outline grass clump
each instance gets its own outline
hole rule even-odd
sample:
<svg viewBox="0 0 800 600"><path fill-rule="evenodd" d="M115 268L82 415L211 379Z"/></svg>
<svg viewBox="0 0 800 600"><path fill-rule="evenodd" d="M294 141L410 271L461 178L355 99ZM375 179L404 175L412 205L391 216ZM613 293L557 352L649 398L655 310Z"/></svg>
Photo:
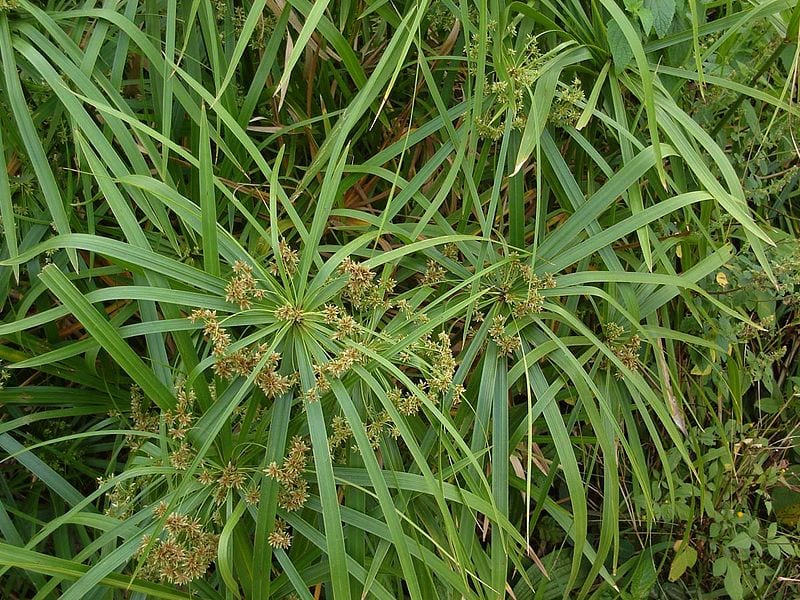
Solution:
<svg viewBox="0 0 800 600"><path fill-rule="evenodd" d="M799 10L790 2L449 2L208 2L44 3L0 2L3 121L0 125L2 248L0 259L0 596L12 598L520 598L793 598L797 584L800 456L795 442L798 413L798 156L794 138Z"/></svg>

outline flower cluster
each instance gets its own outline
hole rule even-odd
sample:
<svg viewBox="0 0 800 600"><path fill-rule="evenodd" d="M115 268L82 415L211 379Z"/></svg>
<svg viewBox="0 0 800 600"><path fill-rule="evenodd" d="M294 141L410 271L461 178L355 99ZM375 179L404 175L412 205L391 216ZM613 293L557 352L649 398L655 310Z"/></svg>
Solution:
<svg viewBox="0 0 800 600"><path fill-rule="evenodd" d="M218 535L205 531L199 520L179 513L171 513L165 518L165 534L155 540L150 536L144 536L139 549L139 557L145 557L142 575L148 579L181 585L185 585L203 576L217 555ZM156 516L162 518L167 506L163 503L155 509Z"/></svg>
<svg viewBox="0 0 800 600"><path fill-rule="evenodd" d="M632 371L637 371L639 368L639 353L641 345L641 338L637 335L632 335L628 341L621 341L622 336L626 333L624 327L614 322L610 322L605 325L605 335L613 353L616 355L626 368ZM618 371L615 376L620 379L625 375L621 371Z"/></svg>
<svg viewBox="0 0 800 600"><path fill-rule="evenodd" d="M334 305L329 304L324 307L323 313L324 323L331 325L335 325L336 330L332 335L332 339L339 341L348 338L352 338L354 334L358 331L358 324L356 320L342 309Z"/></svg>
<svg viewBox="0 0 800 600"><path fill-rule="evenodd" d="M288 527L286 523L280 519L276 519L273 530L270 533L268 537L268 543L274 548L279 548L285 550L290 548L292 541L292 536L288 531Z"/></svg>
<svg viewBox="0 0 800 600"><path fill-rule="evenodd" d="M171 466L177 470L186 470L191 464L195 456L194 452L191 446L188 442L182 442L180 446L177 449L170 453L169 458Z"/></svg>
<svg viewBox="0 0 800 600"><path fill-rule="evenodd" d="M264 471L268 476L279 482L281 487L278 497L278 503L284 510L293 511L303 508L308 498L308 483L303 474L308 462L308 455L310 447L303 438L296 436L291 441L289 453L280 466L274 461L268 465Z"/></svg>
<svg viewBox="0 0 800 600"><path fill-rule="evenodd" d="M769 291L789 305L800 305L800 242L794 241L788 244L781 244L780 249L775 249L770 253L775 256L771 261L772 270L777 282L777 287L770 280L766 272L762 269L757 269L752 272L753 286L757 290Z"/></svg>
<svg viewBox="0 0 800 600"><path fill-rule="evenodd" d="M418 355L426 360L429 365L430 372L421 386L430 392L431 400L435 402L439 396L448 392L451 388L456 368L456 362L452 352L449 336L443 331L438 334L436 340L431 339L430 336L425 336L416 346L418 350Z"/></svg>
<svg viewBox="0 0 800 600"><path fill-rule="evenodd" d="M776 320L775 315L768 315L757 323L742 322L737 329L737 337L743 341L749 341L759 337L763 330L771 333L775 330Z"/></svg>
<svg viewBox="0 0 800 600"><path fill-rule="evenodd" d="M752 377L753 380L760 381L764 379L767 374L771 372L775 363L783 359L787 351L787 346L782 346L774 350L756 353L747 352L746 358L748 374Z"/></svg>
<svg viewBox="0 0 800 600"><path fill-rule="evenodd" d="M365 426L367 438L370 445L373 450L379 450L382 435L387 432L395 438L399 437L399 431L392 421L391 417L387 411L383 410L372 416ZM354 450L358 451L357 446Z"/></svg>
<svg viewBox="0 0 800 600"><path fill-rule="evenodd" d="M333 417L331 424L332 432L328 439L328 444L332 452L340 448L345 446L347 442L352 436L352 431L349 424L346 419L339 415Z"/></svg>
<svg viewBox="0 0 800 600"><path fill-rule="evenodd" d="M135 480L118 482L114 487L107 491L105 495L106 499L106 505L104 514L110 517L122 520L126 519L133 515L134 511L134 501L140 489ZM102 478L97 478L98 485L101 487L107 482Z"/></svg>
<svg viewBox="0 0 800 600"><path fill-rule="evenodd" d="M306 392L306 401L316 401L320 395L326 392L330 389L330 382L329 377L338 379L345 375L353 366L363 363L365 358L359 349L352 347L346 347L336 356L324 363L313 365L315 379L315 383L314 387Z"/></svg>
<svg viewBox="0 0 800 600"><path fill-rule="evenodd" d="M159 428L159 415L147 409L143 393L137 385L132 385L130 389L131 408L130 412L133 425L133 429L143 432L157 433ZM142 443L142 437L130 435L126 437L126 444L133 449L138 449Z"/></svg>
<svg viewBox="0 0 800 600"><path fill-rule="evenodd" d="M217 317L215 310L201 309L195 309L190 315L189 319L194 323L199 321L203 321L204 327L203 332L205 337L212 342L214 356L220 357L224 355L231 341L230 335L222 326Z"/></svg>
<svg viewBox="0 0 800 600"><path fill-rule="evenodd" d="M446 273L445 269L433 259L428 259L426 266L426 271L421 279L421 284L424 286L434 286L443 281Z"/></svg>
<svg viewBox="0 0 800 600"><path fill-rule="evenodd" d="M511 335L506 333L505 324L505 317L501 315L497 315L493 318L491 327L489 329L489 336L497 346L500 353L505 356L511 356L515 351L519 349L521 345L521 341L518 335Z"/></svg>
<svg viewBox="0 0 800 600"><path fill-rule="evenodd" d="M511 298L510 302L514 316L518 318L528 315L540 313L544 305L544 296L541 294L541 290L548 289L552 289L556 287L556 283L555 279L552 275L548 274L542 279L535 275L527 265L520 265L521 274L527 284L527 294L522 298Z"/></svg>
<svg viewBox="0 0 800 600"><path fill-rule="evenodd" d="M153 433L159 433L160 414L152 409L148 404L142 392L141 388L135 384L130 387L130 418L132 422L132 429L140 432ZM129 434L125 436L125 445L133 452L138 451L144 443L146 438L142 436L134 434ZM116 411L110 416L116 416Z"/></svg>
<svg viewBox="0 0 800 600"><path fill-rule="evenodd" d="M530 265L522 263L519 257L515 254L511 254L507 263L494 276L493 288L501 300L509 306L514 317L519 318L541 312L544 305L544 297L541 290L556 288L556 279L550 274L546 274L541 278L537 276Z"/></svg>
<svg viewBox="0 0 800 600"><path fill-rule="evenodd" d="M260 487L253 485L246 490L244 497L245 501L248 505L255 506L259 504L261 493Z"/></svg>
<svg viewBox="0 0 800 600"><path fill-rule="evenodd" d="M608 322L605 326L605 336L607 341L613 342L619 339L625 332L624 327L615 322Z"/></svg>
<svg viewBox="0 0 800 600"><path fill-rule="evenodd" d="M273 33L276 22L275 16L270 13L262 13L259 17L255 28L249 42L250 47L257 51L263 51L266 46L266 42Z"/></svg>
<svg viewBox="0 0 800 600"><path fill-rule="evenodd" d="M278 307L275 311L275 316L277 320L284 321L293 324L300 324L303 320L304 314L301 308L290 303L288 303Z"/></svg>
<svg viewBox="0 0 800 600"><path fill-rule="evenodd" d="M266 397L272 399L287 393L296 382L297 378L296 374L290 375L283 375L278 372L281 355L273 352L270 355L262 369L257 373L255 381Z"/></svg>
<svg viewBox="0 0 800 600"><path fill-rule="evenodd" d="M216 485L213 496L217 505L222 504L227 497L230 490L239 490L243 489L247 481L247 477L244 471L238 467L230 460L227 465L223 468L215 478L210 472L206 471L201 475L201 482L215 483Z"/></svg>
<svg viewBox="0 0 800 600"><path fill-rule="evenodd" d="M226 301L238 304L241 310L249 309L252 305L252 300L260 300L264 298L265 291L258 288L251 266L241 261L236 261L233 266L234 276L229 281L226 287Z"/></svg>
<svg viewBox="0 0 800 600"><path fill-rule="evenodd" d="M400 433L388 411L382 410L375 412L368 406L368 419L364 425L364 432L371 448L376 451L379 449L383 435L388 434L397 439ZM333 433L329 436L328 443L332 453L345 448L354 435L348 422L342 417L338 415L332 419ZM361 450L357 444L353 444L350 449L358 454ZM388 393L391 397L400 392L396 390ZM343 453L339 453L336 459L344 459ZM400 397L402 402L402 393Z"/></svg>
<svg viewBox="0 0 800 600"><path fill-rule="evenodd" d="M427 14L428 18L428 30L432 37L437 40L442 40L448 35L454 26L455 22L455 16L443 2L433 2L430 7Z"/></svg>
<svg viewBox="0 0 800 600"><path fill-rule="evenodd" d="M274 15L268 12L262 12L259 16L254 30L253 30L249 39L248 46L255 51L263 51L270 36L274 30L276 21ZM246 10L241 6L235 6L230 16L233 27L233 34L235 39L239 39L243 32L245 23L248 15ZM220 24L224 24L228 11L228 3L224 0L212 0L212 7L217 20ZM221 27L219 35L220 41L224 41L224 27Z"/></svg>
<svg viewBox="0 0 800 600"><path fill-rule="evenodd" d="M287 274L291 275L296 272L299 261L299 257L297 251L290 246L282 237L279 243L279 252L283 266L287 273Z"/></svg>
<svg viewBox="0 0 800 600"><path fill-rule="evenodd" d="M493 113L477 117L475 123L477 132L480 137L496 141L500 139L504 132L504 118L509 109L512 114L512 126L517 129L525 128L526 120L524 104L525 91L530 89L538 78L544 63L536 38L529 35L523 48L519 51L512 47L505 48L510 63L507 69L507 77L499 80L497 74L490 75L487 81L488 90L495 100L496 109ZM478 45L477 34L473 34L472 39L467 48L467 56L473 66L478 58Z"/></svg>
<svg viewBox="0 0 800 600"><path fill-rule="evenodd" d="M585 95L580 81L576 76L573 83L564 90L553 104L549 117L550 121L557 126L562 127L575 126L582 112L582 108L578 105L585 101Z"/></svg>
<svg viewBox="0 0 800 600"><path fill-rule="evenodd" d="M338 268L339 275L347 275L348 279L345 289L342 295L343 299L347 300L356 310L385 305L385 294L393 292L394 281L390 279L382 285L374 281L375 273L363 263L358 263L349 258L345 258Z"/></svg>
<svg viewBox="0 0 800 600"><path fill-rule="evenodd" d="M419 323L426 323L429 321L429 317L423 312L417 312L409 301L406 298L402 298L395 301L394 305L398 310L406 319L410 319Z"/></svg>
<svg viewBox="0 0 800 600"><path fill-rule="evenodd" d="M478 116L475 120L475 126L478 136L483 139L489 139L493 141L498 141L503 135L504 130L502 124L493 124L493 120L491 118L483 116Z"/></svg>
<svg viewBox="0 0 800 600"><path fill-rule="evenodd" d="M387 396L391 402L395 405L400 413L407 416L416 415L422 407L422 400L417 396L408 392L403 393L399 388L395 387L387 393Z"/></svg>
<svg viewBox="0 0 800 600"><path fill-rule="evenodd" d="M267 346L262 344L252 347L243 347L227 353L230 342L230 336L217 319L215 311L200 309L192 312L190 319L194 322L201 319L205 323L204 334L212 341L214 354L216 358L213 368L216 375L224 379L231 379L236 376L248 377L254 371L266 356L268 357L254 379L256 383L268 398L274 398L288 392L297 379L295 375L283 375L278 372L281 359L280 354L272 352L267 355L268 350Z"/></svg>
<svg viewBox="0 0 800 600"><path fill-rule="evenodd" d="M454 243L447 243L441 250L443 255L448 258L452 260L458 260L459 256L459 251L458 246Z"/></svg>
<svg viewBox="0 0 800 600"><path fill-rule="evenodd" d="M178 401L175 409L167 410L164 414L164 420L171 438L179 440L183 440L193 420L192 407L196 398L194 391L190 389L188 391L182 381L177 383L176 390L176 396Z"/></svg>
<svg viewBox="0 0 800 600"><path fill-rule="evenodd" d="M239 468L229 461L227 466L223 468L218 479L218 482L221 487L228 489L240 489L244 486L246 479L245 474Z"/></svg>

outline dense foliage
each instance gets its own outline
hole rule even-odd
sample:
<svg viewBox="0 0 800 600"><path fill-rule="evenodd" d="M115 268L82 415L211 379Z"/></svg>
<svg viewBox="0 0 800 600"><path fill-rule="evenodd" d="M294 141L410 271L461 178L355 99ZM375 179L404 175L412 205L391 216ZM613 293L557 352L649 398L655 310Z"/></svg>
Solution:
<svg viewBox="0 0 800 600"><path fill-rule="evenodd" d="M800 159L796 140L800 10L793 0L345 0L0 1L0 120L2 248L0 264L0 597L17 599L518 598L796 598L800 577L800 457L795 442L800 414L800 246L797 241Z"/></svg>

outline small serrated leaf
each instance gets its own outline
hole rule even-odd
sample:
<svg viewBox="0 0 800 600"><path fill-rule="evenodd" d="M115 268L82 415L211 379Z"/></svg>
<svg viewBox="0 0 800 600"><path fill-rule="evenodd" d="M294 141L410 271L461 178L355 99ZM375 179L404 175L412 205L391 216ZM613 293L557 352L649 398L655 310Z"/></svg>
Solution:
<svg viewBox="0 0 800 600"><path fill-rule="evenodd" d="M689 545L681 548L674 558L671 565L668 577L670 581L676 581L684 574L687 569L692 567L696 563L697 557L697 551Z"/></svg>
<svg viewBox="0 0 800 600"><path fill-rule="evenodd" d="M607 24L609 48L611 52L614 64L615 71L619 73L623 71L633 58L633 52L621 28L614 20L610 20Z"/></svg>
<svg viewBox="0 0 800 600"><path fill-rule="evenodd" d="M741 579L741 571L739 566L733 561L729 561L724 581L725 590L732 600L742 600L744 595Z"/></svg>
<svg viewBox="0 0 800 600"><path fill-rule="evenodd" d="M644 0L644 7L651 12L653 22L653 26L659 38L663 37L668 33L675 15L676 9L676 5L675 0Z"/></svg>
<svg viewBox="0 0 800 600"><path fill-rule="evenodd" d="M778 524L777 522L773 522L769 525L768 529L767 536L770 539L776 537L778 528Z"/></svg>
<svg viewBox="0 0 800 600"><path fill-rule="evenodd" d="M654 23L654 16L652 10L648 8L643 8L636 13L638 14L645 36L649 35L653 27Z"/></svg>
<svg viewBox="0 0 800 600"><path fill-rule="evenodd" d="M731 560L725 556L721 556L714 561L713 566L712 572L715 577L720 577L724 575L728 567L728 564Z"/></svg>
<svg viewBox="0 0 800 600"><path fill-rule="evenodd" d="M781 549L779 544L773 543L769 543L767 546L767 551L772 558L778 560L781 556Z"/></svg>
<svg viewBox="0 0 800 600"><path fill-rule="evenodd" d="M651 552L647 552L642 554L632 575L629 590L631 600L643 600L649 597L650 592L655 586L657 582L657 572Z"/></svg>
<svg viewBox="0 0 800 600"><path fill-rule="evenodd" d="M751 543L751 539L747 532L742 531L737 534L733 539L728 542L727 546L743 550L749 550Z"/></svg>

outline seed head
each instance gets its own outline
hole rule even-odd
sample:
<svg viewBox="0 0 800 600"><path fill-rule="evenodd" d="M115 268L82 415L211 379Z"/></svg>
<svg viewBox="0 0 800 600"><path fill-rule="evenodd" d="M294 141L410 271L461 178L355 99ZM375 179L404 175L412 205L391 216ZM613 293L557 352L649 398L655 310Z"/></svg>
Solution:
<svg viewBox="0 0 800 600"><path fill-rule="evenodd" d="M286 524L277 518L273 530L268 537L268 543L274 548L280 548L285 550L291 547L292 537L289 533Z"/></svg>

